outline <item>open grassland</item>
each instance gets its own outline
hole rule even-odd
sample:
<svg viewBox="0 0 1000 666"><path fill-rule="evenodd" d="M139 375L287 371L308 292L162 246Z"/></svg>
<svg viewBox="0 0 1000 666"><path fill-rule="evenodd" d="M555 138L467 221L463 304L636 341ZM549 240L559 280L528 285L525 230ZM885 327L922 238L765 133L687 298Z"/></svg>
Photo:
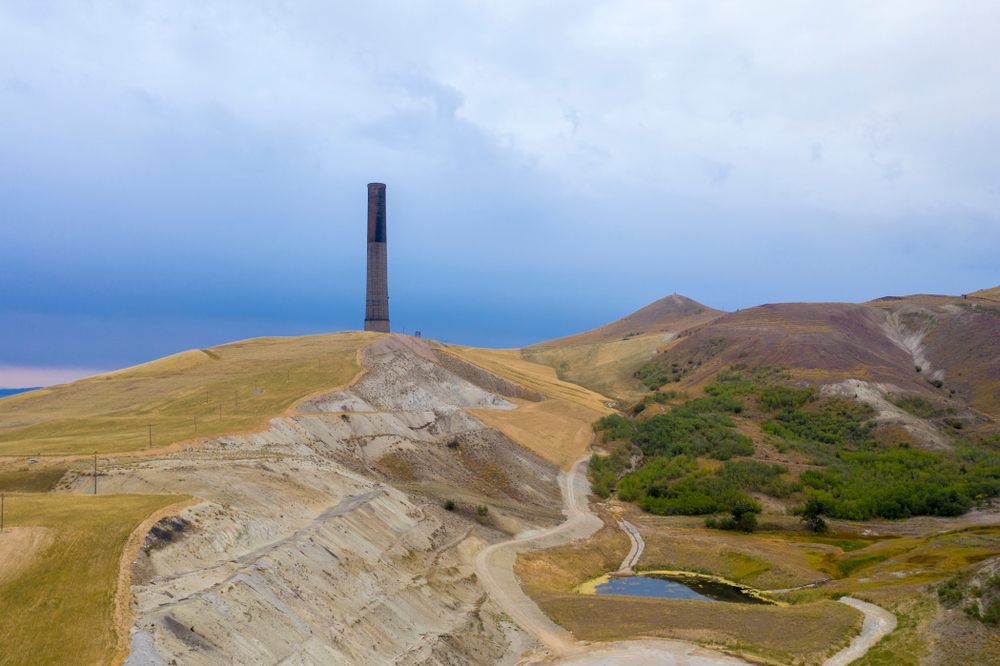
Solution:
<svg viewBox="0 0 1000 666"><path fill-rule="evenodd" d="M1000 302L1000 286L998 286L993 288L981 290L969 295Z"/></svg>
<svg viewBox="0 0 1000 666"><path fill-rule="evenodd" d="M376 341L381 334L349 332L325 335L285 338L259 338L202 350L192 350L132 368L0 400L0 456L50 456L123 453L148 448L156 449L181 441L222 433L258 428L267 417L281 414L301 399L316 392L346 384L361 370L356 361L356 351Z"/></svg>
<svg viewBox="0 0 1000 666"><path fill-rule="evenodd" d="M113 663L120 637L114 621L115 599L121 555L130 534L152 513L186 498L166 495L85 495L44 493L7 495L5 499L5 531L0 534L0 615L3 625L0 635L0 665L100 665Z"/></svg>
<svg viewBox="0 0 1000 666"><path fill-rule="evenodd" d="M605 397L588 389L558 379L555 369L522 359L519 350L494 350L449 346L445 351L502 377L545 394L547 399L540 402L512 399L519 407L515 410L468 410L486 424L499 430L516 442L566 470L578 459L586 454L594 440L593 422L614 411L605 404Z"/></svg>
<svg viewBox="0 0 1000 666"><path fill-rule="evenodd" d="M17 461L10 461L5 464L0 462L0 492L20 492L24 493L37 492L47 492L54 489L68 469L67 464L47 464L43 462L30 467L22 464Z"/></svg>
<svg viewBox="0 0 1000 666"><path fill-rule="evenodd" d="M538 391L549 397L563 399L580 405L603 415L611 413L615 411L606 405L607 400L605 396L583 387L561 380L554 369L522 358L521 351L516 349L504 350L484 349L449 345L443 350L500 376Z"/></svg>
<svg viewBox="0 0 1000 666"><path fill-rule="evenodd" d="M632 402L648 393L648 389L634 377L635 370L650 360L662 343L662 334L611 342L574 345L529 347L521 350L521 356L526 360L552 367L560 379L585 387L603 395Z"/></svg>
<svg viewBox="0 0 1000 666"><path fill-rule="evenodd" d="M805 549L790 547L786 544L762 539L749 540L736 535L672 531L670 535L658 534L645 537L646 547L636 568L643 570L670 569L712 574L760 589L784 589L815 583L828 577L824 572L813 567Z"/></svg>
<svg viewBox="0 0 1000 666"><path fill-rule="evenodd" d="M606 528L586 542L550 550L521 554L515 569L526 592L548 616L582 640L614 640L647 636L680 639L718 647L788 663L821 663L826 657L845 646L860 630L861 614L851 608L825 599L790 607L767 606L575 594L570 591L585 580L617 568L628 551L629 543L623 534ZM753 559L741 557L740 566Z"/></svg>
<svg viewBox="0 0 1000 666"><path fill-rule="evenodd" d="M487 425L499 430L514 441L567 471L571 468L574 462L588 453L595 437L592 423L602 415L593 410L563 399L550 398L540 402L512 399L519 407L515 410L467 410Z"/></svg>
<svg viewBox="0 0 1000 666"><path fill-rule="evenodd" d="M645 635L687 640L786 663L820 663L858 631L857 617L848 607L832 602L844 595L875 603L897 614L900 627L859 663L866 664L917 664L945 644L947 657L930 663L1000 664L1000 636L995 627L968 618L961 608L947 609L938 604L935 589L957 572L970 571L1000 557L1000 527L988 525L963 526L962 519L935 519L935 524L914 529L921 520L854 524L832 521L836 532L820 535L806 531L794 516L766 516L759 532L749 534L703 529L693 517L659 517L620 504L621 514L642 532L646 545L636 570L671 569L715 575L759 589L791 588L812 584L816 585L775 596L791 605L781 608L573 594L579 584L618 568L630 545L622 532L610 524L584 543L519 555L517 570L526 591L550 617L584 640L614 640ZM888 533L895 526L902 534ZM966 638L955 640L956 631Z"/></svg>

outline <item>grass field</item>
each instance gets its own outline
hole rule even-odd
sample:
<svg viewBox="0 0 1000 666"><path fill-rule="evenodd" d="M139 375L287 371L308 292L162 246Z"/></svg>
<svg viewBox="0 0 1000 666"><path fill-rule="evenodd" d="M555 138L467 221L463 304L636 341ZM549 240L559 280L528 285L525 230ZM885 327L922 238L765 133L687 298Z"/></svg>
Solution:
<svg viewBox="0 0 1000 666"><path fill-rule="evenodd" d="M121 554L129 535L148 517L156 511L187 498L167 495L85 495L45 493L41 494L8 494L5 498L5 530L0 535L0 591L0 666L64 664L101 665L112 663L119 637L114 625L113 617Z"/></svg>
<svg viewBox="0 0 1000 666"><path fill-rule="evenodd" d="M527 347L521 350L522 359L552 367L560 379L580 385L600 394L620 400L634 401L650 392L633 374L642 365L650 360L662 343L663 335L653 335L612 342L562 346Z"/></svg>
<svg viewBox="0 0 1000 666"><path fill-rule="evenodd" d="M547 396L573 402L596 412L601 416L614 412L605 404L607 397L583 387L561 380L554 369L522 358L521 351L516 349L502 350L483 349L450 345L443 350L500 376L541 392Z"/></svg>
<svg viewBox="0 0 1000 666"><path fill-rule="evenodd" d="M566 470L578 459L587 454L594 439L592 424L603 416L614 411L605 404L607 398L588 389L558 379L555 369L523 359L519 350L495 350L448 346L447 352L505 378L543 393L548 398L540 402L513 400L519 405L517 410L469 410L478 418L491 427L496 428L521 445Z"/></svg>
<svg viewBox="0 0 1000 666"><path fill-rule="evenodd" d="M522 446L536 453L542 457L568 471L575 461L588 454L595 435L591 424L603 414L569 401L557 398L550 398L540 402L532 402L521 400L512 400L519 405L517 410L468 410L490 427L497 429Z"/></svg>
<svg viewBox="0 0 1000 666"><path fill-rule="evenodd" d="M861 628L861 614L846 606L824 599L812 603L786 607L683 601L617 596L576 595L570 591L582 582L617 567L628 551L629 543L624 534L606 528L587 542L545 551L521 554L518 558L516 570L525 591L549 617L582 640L615 640L647 636L680 639L724 648L786 663L818 664L846 645Z"/></svg>
<svg viewBox="0 0 1000 666"><path fill-rule="evenodd" d="M118 453L163 447L182 440L259 427L265 417L281 414L299 400L317 391L347 384L360 369L356 362L356 351L376 341L381 334L350 332L316 336L254 339L202 350L188 351L136 367L0 400L0 456L51 456Z"/></svg>

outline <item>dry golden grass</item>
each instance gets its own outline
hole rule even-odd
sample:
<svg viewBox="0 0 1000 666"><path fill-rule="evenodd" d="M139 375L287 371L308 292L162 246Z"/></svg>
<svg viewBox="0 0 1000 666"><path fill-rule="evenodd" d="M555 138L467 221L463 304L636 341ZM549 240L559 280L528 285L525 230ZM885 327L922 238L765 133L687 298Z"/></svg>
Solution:
<svg viewBox="0 0 1000 666"><path fill-rule="evenodd" d="M37 554L52 544L54 537L51 529L39 526L21 526L9 527L5 525L5 529L0 535L0 585L17 578L27 570L32 562L37 559Z"/></svg>
<svg viewBox="0 0 1000 666"><path fill-rule="evenodd" d="M608 400L605 396L580 386L559 379L554 369L522 358L520 350L493 350L449 345L443 350L502 377L536 390L552 398L560 398L577 404L592 410L601 415L610 414L613 410L605 404Z"/></svg>
<svg viewBox="0 0 1000 666"><path fill-rule="evenodd" d="M43 530L44 537L34 551L19 551L17 575L0 579L0 616L3 626L0 636L0 666L64 664L104 665L112 663L118 643L113 617L121 554L129 536L151 513L186 498L164 495L84 495L45 493L7 495L5 503L5 527L14 526L17 531L0 533L0 553L5 539L21 539L22 530L32 531Z"/></svg>
<svg viewBox="0 0 1000 666"><path fill-rule="evenodd" d="M557 377L555 369L523 359L519 350L495 350L449 346L444 351L505 378L545 394L547 399L540 402L513 400L519 407L515 410L469 410L478 418L491 427L496 428L516 442L567 471L577 459L587 454L595 436L592 427L593 422L614 411L605 404L607 398L588 389L563 381Z"/></svg>
<svg viewBox="0 0 1000 666"><path fill-rule="evenodd" d="M381 334L349 332L335 334L285 338L261 338L224 345L206 350L189 351L135 367L60 386L5 398L0 403L0 456L106 454L136 451L149 447L149 427L152 423L152 449L188 439L259 427L265 418L282 413L301 399L320 390L346 384L360 369L355 360L357 350L377 340ZM195 434L194 418L198 416L198 430ZM255 386L261 391L254 396Z"/></svg>
<svg viewBox="0 0 1000 666"><path fill-rule="evenodd" d="M662 343L661 334L611 342L573 345L569 346L546 346L525 348L520 351L523 359L555 368L559 379L577 384L600 394L618 399L633 401L650 391L632 375L639 367L650 360Z"/></svg>
<svg viewBox="0 0 1000 666"><path fill-rule="evenodd" d="M557 398L549 398L541 402L532 402L514 399L519 408L515 410L468 410L487 425L500 431L519 444L568 471L574 462L588 453L595 438L592 423L600 418L603 414L569 401Z"/></svg>
<svg viewBox="0 0 1000 666"><path fill-rule="evenodd" d="M1000 286L998 286L993 288L980 290L969 295L972 296L996 301L1000 301Z"/></svg>

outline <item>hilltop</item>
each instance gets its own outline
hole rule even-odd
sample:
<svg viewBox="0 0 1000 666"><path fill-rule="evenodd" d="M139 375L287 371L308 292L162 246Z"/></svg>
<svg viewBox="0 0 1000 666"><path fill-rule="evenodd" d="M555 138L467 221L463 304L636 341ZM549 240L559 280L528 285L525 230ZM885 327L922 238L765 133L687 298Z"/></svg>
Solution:
<svg viewBox="0 0 1000 666"><path fill-rule="evenodd" d="M670 388L691 391L712 382L716 373L735 365L783 367L795 377L796 385L820 387L856 382L880 395L913 396L959 411L967 427L994 428L988 417L1000 416L1000 356L997 352L1000 335L1000 310L987 299L973 295L962 296L919 295L903 297L885 297L863 304L829 303L768 304L727 314L663 347L641 372L648 387L670 384Z"/></svg>
<svg viewBox="0 0 1000 666"><path fill-rule="evenodd" d="M588 331L581 333L538 343L532 347L551 346L565 346L619 341L627 338L669 334L713 319L725 313L708 307L681 295L675 294L656 301L622 318Z"/></svg>

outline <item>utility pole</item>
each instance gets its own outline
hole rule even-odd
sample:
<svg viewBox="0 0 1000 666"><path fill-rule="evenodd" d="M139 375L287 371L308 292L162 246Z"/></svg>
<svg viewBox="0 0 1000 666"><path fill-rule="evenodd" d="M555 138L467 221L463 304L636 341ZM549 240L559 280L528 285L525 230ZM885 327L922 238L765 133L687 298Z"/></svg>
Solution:
<svg viewBox="0 0 1000 666"><path fill-rule="evenodd" d="M195 434L197 434L197 417L195 414L194 419L194 426Z"/></svg>
<svg viewBox="0 0 1000 666"><path fill-rule="evenodd" d="M97 454L95 451L94 458L94 494L97 495Z"/></svg>
<svg viewBox="0 0 1000 666"><path fill-rule="evenodd" d="M149 441L148 448L151 449L152 442L151 437L151 432L152 424L148 424L149 437Z"/></svg>
<svg viewBox="0 0 1000 666"><path fill-rule="evenodd" d="M222 419L222 406L221 402L219 407L219 411L220 417L219 415L220 422Z"/></svg>
<svg viewBox="0 0 1000 666"><path fill-rule="evenodd" d="M235 399L235 405L238 409L238 391L234 391Z"/></svg>
<svg viewBox="0 0 1000 666"><path fill-rule="evenodd" d="M4 503L4 494L0 492L0 532L4 531L3 530Z"/></svg>

